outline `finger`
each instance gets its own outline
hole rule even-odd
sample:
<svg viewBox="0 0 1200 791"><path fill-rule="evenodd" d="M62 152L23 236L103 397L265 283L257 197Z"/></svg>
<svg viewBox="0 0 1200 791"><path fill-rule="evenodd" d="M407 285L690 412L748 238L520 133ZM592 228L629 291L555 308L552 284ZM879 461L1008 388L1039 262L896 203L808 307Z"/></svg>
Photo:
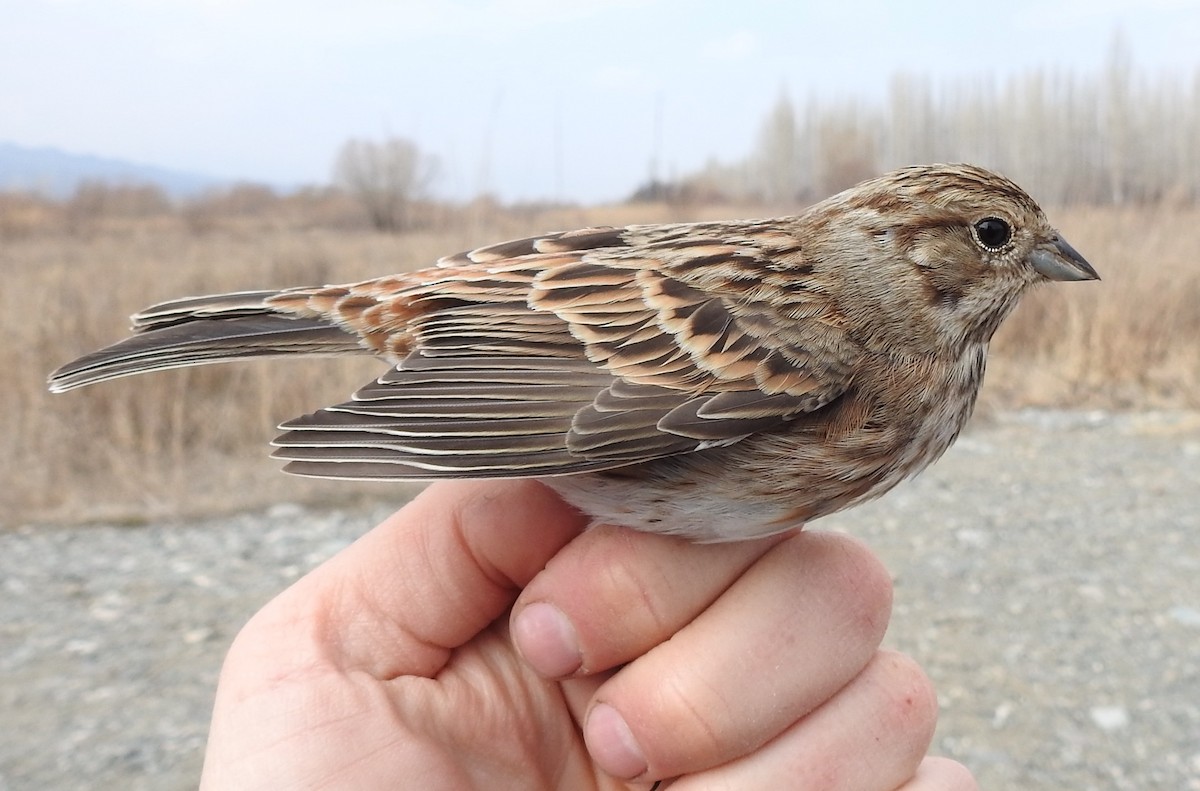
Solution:
<svg viewBox="0 0 1200 791"><path fill-rule="evenodd" d="M600 526L587 531L554 557L523 591L513 609L511 629L516 646L528 663L544 677L555 678L594 673L630 661L665 640L703 611L748 567L783 538L718 544L697 544L675 537L640 533L627 528Z"/></svg>
<svg viewBox="0 0 1200 791"><path fill-rule="evenodd" d="M928 679L912 659L892 652L879 652L861 674L831 699L758 751L714 769L683 777L669 786L674 791L690 791L703 788L819 788L834 791L930 791L972 787L941 784L960 781L952 768L940 763L922 764L935 728L937 708L936 697Z"/></svg>
<svg viewBox="0 0 1200 791"><path fill-rule="evenodd" d="M971 772L962 764L947 758L932 756L923 760L915 776L907 783L895 791L978 791L979 786Z"/></svg>
<svg viewBox="0 0 1200 791"><path fill-rule="evenodd" d="M207 788L249 787L256 777L255 787L384 787L442 758L419 729L407 728L384 691L397 686L377 683L379 679L413 683L415 675L431 675L445 664L453 647L471 639L501 613L554 552L584 528L584 518L539 484L505 482L438 484L271 602L240 632L223 665L206 754L203 782ZM463 769L449 759L433 773L440 787L465 787ZM508 645L498 634L484 634L482 639ZM420 706L420 694L404 698Z"/></svg>
<svg viewBox="0 0 1200 791"><path fill-rule="evenodd" d="M587 520L538 483L510 482L450 482L431 485L411 503L290 588L256 615L235 642L236 651L262 651L272 658L263 665L282 675L318 662L387 679L405 675L434 675L444 664L451 650L467 641L508 608L519 590L541 569L549 558L584 528Z"/></svg>
<svg viewBox="0 0 1200 791"><path fill-rule="evenodd" d="M862 544L846 536L828 533L798 533L769 550L702 614L661 645L625 667L598 690L583 729L590 752L605 770L621 778L669 777L697 771L740 757L764 744L823 703L861 671L876 652L890 613L891 583L884 567Z"/></svg>

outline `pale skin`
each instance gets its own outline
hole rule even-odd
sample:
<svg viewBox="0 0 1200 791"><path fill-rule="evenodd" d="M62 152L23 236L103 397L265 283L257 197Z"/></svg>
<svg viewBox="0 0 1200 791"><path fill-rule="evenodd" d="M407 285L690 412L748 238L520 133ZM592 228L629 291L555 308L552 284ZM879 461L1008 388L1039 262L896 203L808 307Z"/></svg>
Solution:
<svg viewBox="0 0 1200 791"><path fill-rule="evenodd" d="M847 536L805 531L757 541L707 545L604 526L585 531L586 519L536 482L441 482L258 611L237 637L222 668L202 780L205 789L644 789L660 778L673 790L756 788L941 791L978 788L968 771L953 761L926 756L937 716L931 683L910 658L878 648L890 614L891 586L885 569L863 545Z"/></svg>

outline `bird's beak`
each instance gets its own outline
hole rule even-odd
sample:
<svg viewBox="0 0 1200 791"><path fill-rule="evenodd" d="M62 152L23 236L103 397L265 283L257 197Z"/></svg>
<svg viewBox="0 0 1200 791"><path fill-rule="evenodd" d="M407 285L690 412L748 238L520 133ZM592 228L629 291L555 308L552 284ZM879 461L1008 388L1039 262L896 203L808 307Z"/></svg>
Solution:
<svg viewBox="0 0 1200 791"><path fill-rule="evenodd" d="M1056 233L1048 242L1037 246L1028 258L1033 268L1048 279L1056 281L1073 281L1100 280L1099 274L1066 240Z"/></svg>

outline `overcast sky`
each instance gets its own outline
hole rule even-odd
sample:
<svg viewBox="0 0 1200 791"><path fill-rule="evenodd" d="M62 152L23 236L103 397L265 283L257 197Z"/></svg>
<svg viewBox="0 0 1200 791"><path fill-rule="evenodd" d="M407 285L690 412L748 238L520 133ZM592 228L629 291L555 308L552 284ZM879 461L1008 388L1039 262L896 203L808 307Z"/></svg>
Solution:
<svg viewBox="0 0 1200 791"><path fill-rule="evenodd" d="M406 136L441 158L440 194L459 197L487 189L507 199L563 198L590 201L622 198L646 177L655 146L656 108L660 108L660 174L688 172L712 157L734 160L749 151L761 119L783 90L800 102L810 95L882 97L890 76L900 71L949 79L1053 67L1091 73L1102 63L1117 30L1122 31L1139 71L1200 79L1200 0L1020 0L1000 2L733 0L709 3L690 0L0 0L0 141L116 157L219 176L284 184L327 181L338 146L349 137Z"/></svg>

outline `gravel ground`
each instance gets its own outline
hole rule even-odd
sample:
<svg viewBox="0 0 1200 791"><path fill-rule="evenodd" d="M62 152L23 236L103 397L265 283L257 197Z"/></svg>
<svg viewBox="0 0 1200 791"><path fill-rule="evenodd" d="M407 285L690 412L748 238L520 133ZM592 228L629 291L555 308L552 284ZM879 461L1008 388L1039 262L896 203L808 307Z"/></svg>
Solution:
<svg viewBox="0 0 1200 791"><path fill-rule="evenodd" d="M1039 412L998 416L976 425L936 467L881 501L823 521L817 526L849 530L873 544L896 577L896 608L887 643L918 657L937 685L942 707L936 750L966 762L989 789L1200 789L1200 415L1185 413L1126 415ZM385 509L336 514L281 504L267 511L199 522L147 526L28 527L0 533L0 789L176 789L196 785L218 665L237 629L260 604L383 517Z"/></svg>

